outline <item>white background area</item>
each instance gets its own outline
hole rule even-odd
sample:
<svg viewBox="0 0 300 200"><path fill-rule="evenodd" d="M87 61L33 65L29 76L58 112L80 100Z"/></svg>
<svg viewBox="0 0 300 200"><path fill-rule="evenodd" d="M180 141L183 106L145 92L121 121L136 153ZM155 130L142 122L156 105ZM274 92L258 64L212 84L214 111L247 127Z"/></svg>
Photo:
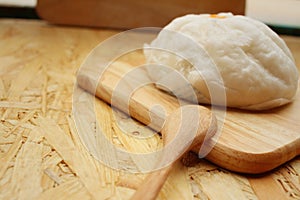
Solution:
<svg viewBox="0 0 300 200"><path fill-rule="evenodd" d="M273 25L282 25L295 27L300 28L300 0L247 0L246 3L246 15L250 17L254 18Z"/></svg>
<svg viewBox="0 0 300 200"><path fill-rule="evenodd" d="M17 6L35 7L36 3L37 0L0 0L0 5L4 5Z"/></svg>

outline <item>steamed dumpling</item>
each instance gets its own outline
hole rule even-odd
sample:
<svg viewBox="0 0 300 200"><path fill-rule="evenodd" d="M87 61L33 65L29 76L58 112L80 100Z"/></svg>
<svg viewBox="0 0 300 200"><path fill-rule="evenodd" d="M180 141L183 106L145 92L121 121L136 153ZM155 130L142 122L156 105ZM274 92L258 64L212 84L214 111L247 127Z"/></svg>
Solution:
<svg viewBox="0 0 300 200"><path fill-rule="evenodd" d="M200 15L188 15L177 18L167 25L149 45L145 45L144 52L148 63L154 63L164 65L176 70L182 74L192 86L195 90L197 99L199 103L211 103L211 92L225 91L226 97L226 105L230 107L235 107L245 109L260 110L273 108L291 102L297 90L298 84L298 71L291 53L282 39L264 24L260 22L244 16L235 16L230 13L221 13L217 15L202 14ZM149 65L148 72L151 78L157 82L161 81L175 88L179 88L183 91L186 85L181 85L174 79L170 78L170 72L164 68L158 69ZM183 92L180 96L190 101L190 95ZM179 33L185 37L178 37L170 32ZM215 104L225 104L224 101L214 101ZM153 48L164 50L162 51L154 51ZM197 45L190 45L191 41ZM168 90L165 86L161 89ZM220 75L223 80L219 80Z"/></svg>

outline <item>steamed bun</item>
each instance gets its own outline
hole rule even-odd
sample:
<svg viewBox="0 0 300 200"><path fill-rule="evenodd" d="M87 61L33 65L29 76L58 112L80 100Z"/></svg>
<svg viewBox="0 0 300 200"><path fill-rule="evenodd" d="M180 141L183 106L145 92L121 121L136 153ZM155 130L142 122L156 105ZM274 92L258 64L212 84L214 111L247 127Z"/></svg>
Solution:
<svg viewBox="0 0 300 200"><path fill-rule="evenodd" d="M149 44L144 46L144 53L146 57L147 63L154 63L164 65L176 70L184 76L195 91L197 99L199 103L211 103L211 90L208 89L213 85L213 92L225 91L226 96L226 106L254 110L260 110L273 108L291 102L297 90L298 84L298 71L290 51L282 39L264 24L260 22L244 16L235 16L230 13L221 13L216 15L203 14L197 15L188 15L177 18L160 31L157 37ZM150 76L156 82L162 81L184 91L185 85L180 86L178 82L169 76L169 71L164 68L158 69L154 68L149 65L147 69ZM169 34L171 31L182 34L186 39L179 38ZM194 45L190 45L185 41L193 41L201 50L196 50ZM190 95L183 92L181 96L190 101ZM225 104L223 101L214 101L215 104ZM154 51L153 48L165 50L167 51ZM217 78L219 73L222 78L222 81ZM168 91L166 86L162 87L158 87ZM182 56L174 56L178 54Z"/></svg>

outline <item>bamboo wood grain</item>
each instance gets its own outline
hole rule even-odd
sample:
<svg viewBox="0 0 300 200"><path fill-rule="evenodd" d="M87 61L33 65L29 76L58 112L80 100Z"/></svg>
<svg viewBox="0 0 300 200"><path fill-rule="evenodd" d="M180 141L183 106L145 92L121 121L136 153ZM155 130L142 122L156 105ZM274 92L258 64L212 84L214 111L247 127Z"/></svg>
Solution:
<svg viewBox="0 0 300 200"><path fill-rule="evenodd" d="M210 144L213 148L206 158L222 167L233 171L253 174L265 172L275 168L288 161L300 154L300 124L298 118L298 113L300 109L300 94L298 92L293 103L279 108L263 112L252 112L228 108L224 124L221 128L219 137L213 137ZM97 80L94 76L93 70L82 72L78 77L78 82L80 86L90 91L97 88L96 95L107 102L110 102L110 98L109 93L112 92L117 83L125 73L132 69L131 65L124 63L116 63L113 67L109 68L110 72L105 74L97 87ZM139 112L143 113L154 105L160 99L164 99L165 110L168 115L179 106L178 101L174 98L170 96L166 97L163 93L152 86L147 86L137 92L132 97L130 107L131 115L143 123L148 124L150 119L149 115L140 115ZM154 112L155 119L161 119L165 117L160 112ZM155 129L161 127L161 123L156 122L150 126Z"/></svg>

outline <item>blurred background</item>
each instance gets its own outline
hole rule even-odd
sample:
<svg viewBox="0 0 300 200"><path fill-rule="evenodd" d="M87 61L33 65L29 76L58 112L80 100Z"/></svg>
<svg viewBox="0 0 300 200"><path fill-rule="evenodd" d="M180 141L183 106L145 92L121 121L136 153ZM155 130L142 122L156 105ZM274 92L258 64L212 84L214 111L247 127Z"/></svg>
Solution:
<svg viewBox="0 0 300 200"><path fill-rule="evenodd" d="M97 27L121 28L125 29L146 26L165 26L172 18L189 13L214 13L222 11L227 12L232 12L235 14L242 14L259 20L267 24L279 34L300 35L300 0L225 0L221 1L215 0L192 0L188 1L182 0L163 0L159 1L153 0L143 0L145 1L134 0L76 0L0 0L0 17L5 18L43 19L51 23L58 24Z"/></svg>
<svg viewBox="0 0 300 200"><path fill-rule="evenodd" d="M37 0L0 0L0 17L5 18L26 18L35 19L39 18L37 14L36 15L35 7L37 3Z"/></svg>

